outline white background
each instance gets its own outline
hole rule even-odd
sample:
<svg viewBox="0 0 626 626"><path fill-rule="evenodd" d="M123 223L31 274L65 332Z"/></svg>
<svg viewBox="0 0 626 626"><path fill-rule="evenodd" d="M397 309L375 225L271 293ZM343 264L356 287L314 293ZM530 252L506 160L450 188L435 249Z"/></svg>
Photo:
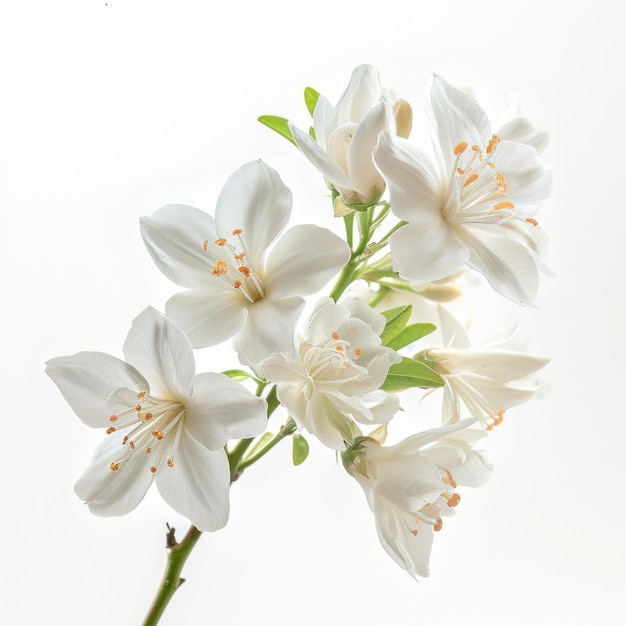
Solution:
<svg viewBox="0 0 626 626"><path fill-rule="evenodd" d="M314 444L308 462L294 469L287 445L258 464L233 487L231 521L225 530L202 537L183 574L187 579L167 610L162 624L425 624L569 624L585 619L604 624L624 624L624 384L624 114L624 8L616 1L433 2L279 1L218 3L210 10L208 2L58 0L49 2L3 2L0 11L0 267L2 303L0 453L0 619L3 624L140 624L163 573L165 521L182 531L188 526L153 493L132 514L118 519L97 519L71 490L103 435L80 424L44 372L45 359L82 350L101 350L118 356L132 318L150 303L159 309L178 288L162 277L150 261L139 236L138 218L169 202L187 203L211 212L225 178L241 164L260 157L277 169L295 196L294 219L332 225L321 177L291 145L255 121L258 114L273 113L308 123L301 90L310 84L336 102L355 66L368 61L379 69L383 84L421 109L421 88L432 71L450 78L472 77L516 94L525 114L552 134L548 158L556 173L553 197L538 218L552 236L551 261L558 278L543 281L537 310L522 310L485 295L493 325L519 319L534 352L553 358L544 375L551 389L546 396L511 412L489 440L495 475L483 489L465 493L457 514L436 537L430 578L417 583L382 552L362 490L337 466L331 452ZM204 369L222 369L237 364L227 347L198 355Z"/></svg>

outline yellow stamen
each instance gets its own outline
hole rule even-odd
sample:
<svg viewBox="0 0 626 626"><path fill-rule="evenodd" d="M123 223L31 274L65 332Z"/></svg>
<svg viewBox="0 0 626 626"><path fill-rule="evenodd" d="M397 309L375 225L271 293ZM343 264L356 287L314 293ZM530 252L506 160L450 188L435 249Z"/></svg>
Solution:
<svg viewBox="0 0 626 626"><path fill-rule="evenodd" d="M474 182L479 178L478 174L475 174L475 173L470 176L467 179L464 183L463 186L463 188L467 187L469 185Z"/></svg>
<svg viewBox="0 0 626 626"><path fill-rule="evenodd" d="M491 154L496 146L496 145L500 143L500 137L496 134L495 133L489 141L486 150L487 154Z"/></svg>
<svg viewBox="0 0 626 626"><path fill-rule="evenodd" d="M173 467L174 465L173 459L169 458L168 458L166 462L168 467Z"/></svg>
<svg viewBox="0 0 626 626"><path fill-rule="evenodd" d="M228 272L228 266L226 262L220 259L215 262L211 271L212 275L220 277Z"/></svg>
<svg viewBox="0 0 626 626"><path fill-rule="evenodd" d="M215 244L219 246L224 246L227 242L228 241L224 238L220 238L216 240L215 239Z"/></svg>
<svg viewBox="0 0 626 626"><path fill-rule="evenodd" d="M120 464L116 462L112 462L110 465L110 469L113 471L118 471L120 466Z"/></svg>
<svg viewBox="0 0 626 626"><path fill-rule="evenodd" d="M468 146L468 142L459 142L454 148L454 155L457 156L462 153L466 150Z"/></svg>
<svg viewBox="0 0 626 626"><path fill-rule="evenodd" d="M112 433L116 431L115 427L111 426L112 427L107 428L106 433L107 435Z"/></svg>
<svg viewBox="0 0 626 626"><path fill-rule="evenodd" d="M538 221L532 218L526 218L525 221L526 221L534 226L538 226Z"/></svg>
<svg viewBox="0 0 626 626"><path fill-rule="evenodd" d="M151 454L152 452L152 448L150 447L146 447L145 450L145 454Z"/></svg>
<svg viewBox="0 0 626 626"><path fill-rule="evenodd" d="M202 245L204 252L208 251L207 250L208 244L208 240L205 240Z"/></svg>
<svg viewBox="0 0 626 626"><path fill-rule="evenodd" d="M460 495L457 493L453 493L448 500L447 505L452 508L456 506L457 506L460 501Z"/></svg>
<svg viewBox="0 0 626 626"><path fill-rule="evenodd" d="M232 235L235 236L242 234L242 230L240 229L235 229L232 231Z"/></svg>
<svg viewBox="0 0 626 626"><path fill-rule="evenodd" d="M250 273L250 269L246 266L240 266L238 269L239 272L243 274L247 277L249 277Z"/></svg>
<svg viewBox="0 0 626 626"><path fill-rule="evenodd" d="M479 159L481 162L483 157L482 152L478 146L474 145L473 145L471 149L478 155Z"/></svg>
<svg viewBox="0 0 626 626"><path fill-rule="evenodd" d="M362 352L360 348L356 347L354 351L356 356L358 357L361 356Z"/></svg>
<svg viewBox="0 0 626 626"><path fill-rule="evenodd" d="M156 473L157 469L155 466L151 466L150 469L151 473Z"/></svg>
<svg viewBox="0 0 626 626"><path fill-rule="evenodd" d="M494 211L495 210L508 209L512 209L514 208L514 204L512 202L508 201L505 201L497 203L493 206Z"/></svg>
<svg viewBox="0 0 626 626"><path fill-rule="evenodd" d="M333 334L331 335L334 340L338 340L340 336L339 337L339 333L335 331L335 332L331 333Z"/></svg>
<svg viewBox="0 0 626 626"><path fill-rule="evenodd" d="M118 417L116 415L112 415L109 417L109 421L112 422L113 422L117 421Z"/></svg>
<svg viewBox="0 0 626 626"><path fill-rule="evenodd" d="M438 517L434 526L433 525L433 530L437 532L441 530L443 525L443 522L441 518L439 517Z"/></svg>

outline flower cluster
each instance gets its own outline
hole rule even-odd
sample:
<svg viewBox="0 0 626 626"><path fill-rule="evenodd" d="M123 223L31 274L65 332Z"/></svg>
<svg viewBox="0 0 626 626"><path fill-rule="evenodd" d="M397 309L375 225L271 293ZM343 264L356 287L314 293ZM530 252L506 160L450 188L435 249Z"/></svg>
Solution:
<svg viewBox="0 0 626 626"><path fill-rule="evenodd" d="M262 116L260 120L289 139L322 174L346 238L316 224L297 224L286 230L292 208L292 194L272 167L260 160L243 165L228 178L218 198L214 216L191 206L168 205L140 219L141 237L158 270L185 290L170 296L162 314L149 307L136 317L124 345L124 360L97 351L50 359L46 370L76 414L90 427L104 428L107 435L74 490L95 515L126 515L138 505L154 479L165 501L201 531L216 531L228 522L230 484L283 439L292 437L296 464L307 458L306 433L340 454L345 468L364 489L383 547L396 562L414 576L427 576L433 536L460 501L462 488L480 486L492 471L482 449L488 431L501 422L505 411L530 399L537 389L536 375L548 360L499 344L472 347L466 332L441 305L434 319L414 318L412 302L443 302L463 296L463 279L482 275L497 292L516 303L532 306L544 264L544 237L535 215L550 193L551 173L542 156L548 136L522 117L511 120L497 132L476 100L436 75L428 84L426 100L435 149L430 152L411 140L412 112L408 102L388 98L373 67L357 67L336 106L309 87L304 95L313 123L308 133L286 118ZM418 411L402 394L409 388L441 395L442 410L426 428L393 445L384 445L397 413ZM193 350L207 348L231 339L242 369L196 374ZM277 409L285 421L276 435L268 419ZM441 345L433 345L427 338L440 325ZM307 297L318 295L307 315ZM319 293L334 279L327 296ZM392 293L395 306L384 307Z"/></svg>

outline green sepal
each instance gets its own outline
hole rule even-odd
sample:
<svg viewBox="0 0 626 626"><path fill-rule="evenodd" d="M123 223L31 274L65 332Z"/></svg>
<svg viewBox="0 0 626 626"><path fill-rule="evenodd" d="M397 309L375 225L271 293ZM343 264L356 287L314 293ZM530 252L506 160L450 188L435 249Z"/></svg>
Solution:
<svg viewBox="0 0 626 626"><path fill-rule="evenodd" d="M306 439L300 434L297 433L292 436L292 454L293 464L297 466L304 462L308 456L309 452L309 445Z"/></svg>
<svg viewBox="0 0 626 626"><path fill-rule="evenodd" d="M254 444L247 452L247 458L252 456L264 448L268 442L272 440L275 436L270 431L265 431Z"/></svg>
<svg viewBox="0 0 626 626"><path fill-rule="evenodd" d="M270 128L296 145L296 143L288 126L288 120L282 117L269 115L263 115L258 118L258 121Z"/></svg>
<svg viewBox="0 0 626 626"><path fill-rule="evenodd" d="M411 388L430 388L443 386L445 383L444 379L431 368L423 362L408 357L404 357L401 362L391 365L386 379L381 387L382 390L389 392L396 392Z"/></svg>
<svg viewBox="0 0 626 626"><path fill-rule="evenodd" d="M386 320L386 324L381 336L381 341L382 345L387 346L391 340L399 334L400 334L405 327L412 313L412 305L404 305L381 312Z"/></svg>
<svg viewBox="0 0 626 626"><path fill-rule="evenodd" d="M398 350L435 331L436 327L433 323L415 323L407 326L394 337L388 341L385 345L395 350Z"/></svg>
<svg viewBox="0 0 626 626"><path fill-rule="evenodd" d="M306 87L304 91L304 98L306 106L311 116L313 116L314 110L320 95L316 90L310 87Z"/></svg>

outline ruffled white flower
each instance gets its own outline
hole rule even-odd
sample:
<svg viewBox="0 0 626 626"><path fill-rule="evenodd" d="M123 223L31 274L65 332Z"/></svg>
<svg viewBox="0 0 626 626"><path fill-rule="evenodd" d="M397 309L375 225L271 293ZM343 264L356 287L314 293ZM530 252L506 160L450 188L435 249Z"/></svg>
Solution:
<svg viewBox="0 0 626 626"><path fill-rule="evenodd" d="M196 348L215 345L235 335L235 346L242 362L254 366L271 353L289 350L293 344L294 328L305 301L302 297L317 292L346 264L350 255L347 244L329 230L313 225L298 225L291 228L269 249L285 227L291 213L292 195L274 170L260 160L244 165L229 177L217 201L215 218L193 207L180 205L168 205L141 219L141 232L145 243L158 268L171 280L189 290L174 295L166 304L166 314L185 331Z"/></svg>
<svg viewBox="0 0 626 626"><path fill-rule="evenodd" d="M372 151L377 142L379 134L384 130L396 131L396 123L392 106L382 93L377 70L370 65L361 65L354 69L348 86L334 108L325 97L320 95L313 113L313 124L315 139L289 121L289 128L297 145L311 162L324 176L328 185L339 193L345 207L373 205L384 192L385 183L372 158ZM336 208L336 214L346 213L345 209Z"/></svg>
<svg viewBox="0 0 626 626"><path fill-rule="evenodd" d="M435 138L436 164L414 145L387 132L383 133L373 156L387 182L393 213L407 223L390 236L390 247L395 270L406 279L427 282L444 278L466 265L482 273L496 291L520 304L532 304L538 286L539 270L545 270L541 255L544 236L533 216L549 196L551 185L551 173L530 143L519 143L503 139L492 131L487 115L472 98L435 76L430 87L429 99Z"/></svg>
<svg viewBox="0 0 626 626"><path fill-rule="evenodd" d="M441 326L449 347L444 349L434 348L427 349L422 352L423 359L445 380L442 408L442 420L444 424L456 423L462 418L462 404L469 415L480 418L488 430L500 423L506 410L530 400L538 390L538 383L531 376L549 363L549 359L497 346L472 347L466 331L440 308Z"/></svg>
<svg viewBox="0 0 626 626"><path fill-rule="evenodd" d="M369 505L374 514L379 538L384 549L399 565L414 576L428 576L430 555L434 533L443 527L443 517L451 515L460 501L460 496L456 490L458 485L475 487L484 483L491 475L491 466L477 446L486 435L484 431L465 428L475 420L469 419L455 425L426 431L408 438L396 445L385 447L369 437L356 441L354 446L342 455L344 466L364 489Z"/></svg>
<svg viewBox="0 0 626 626"><path fill-rule="evenodd" d="M265 400L255 397L242 386L221 374L209 373L196 374L192 347L184 333L152 308L148 308L135 319L124 345L125 361L101 352L82 352L48 361L46 370L78 417L90 427L106 429L107 437L98 447L86 471L74 487L77 495L86 502L93 513L102 516L119 516L130 512L137 506L154 480L164 500L175 510L189 519L200 530L213 531L223 527L228 520L230 471L224 446L229 439L254 437L265 429L267 406Z"/></svg>
<svg viewBox="0 0 626 626"><path fill-rule="evenodd" d="M328 298L322 298L317 304L310 318L304 340L299 343L298 357L289 358L282 354L274 354L262 363L262 369L267 379L276 384L277 396L298 425L316 436L326 445L335 449L344 449L344 441L350 442L361 433L353 420L366 425L387 423L399 408L398 396L379 390L387 375L390 364L400 360L400 356L394 351L381 345L380 336L385 324L385 318L357 299L338 305Z"/></svg>

